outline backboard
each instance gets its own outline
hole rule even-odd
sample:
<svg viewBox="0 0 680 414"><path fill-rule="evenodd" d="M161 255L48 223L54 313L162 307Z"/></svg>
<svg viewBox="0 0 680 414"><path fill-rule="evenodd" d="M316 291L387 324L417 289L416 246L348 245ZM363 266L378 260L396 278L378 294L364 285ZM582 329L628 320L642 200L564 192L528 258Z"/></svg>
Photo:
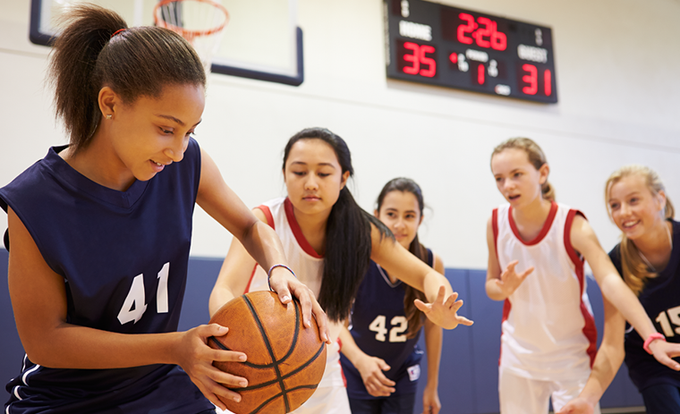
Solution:
<svg viewBox="0 0 680 414"><path fill-rule="evenodd" d="M230 18L217 52L212 56L211 72L298 86L304 81L302 30L297 25L297 0L217 0L228 9ZM71 5L85 2L97 4L117 12L125 19L129 26L153 25L153 10L157 0L31 0L30 41L36 44L49 46L58 32L55 26L57 20Z"/></svg>

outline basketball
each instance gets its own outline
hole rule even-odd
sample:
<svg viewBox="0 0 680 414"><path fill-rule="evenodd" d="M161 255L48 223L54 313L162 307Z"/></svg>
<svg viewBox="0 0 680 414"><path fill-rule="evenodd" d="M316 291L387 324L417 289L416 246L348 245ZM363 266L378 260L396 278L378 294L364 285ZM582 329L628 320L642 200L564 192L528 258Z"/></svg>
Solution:
<svg viewBox="0 0 680 414"><path fill-rule="evenodd" d="M221 399L228 409L237 414L254 413L288 413L298 408L313 394L324 373L326 362L326 345L320 338L318 327L313 317L311 328L303 328L301 305L295 300L285 306L274 292L258 291L245 294L232 300L220 308L211 319L209 323L216 323L229 328L229 333L220 337L211 337L208 342L212 348L244 352L247 356L247 362L214 362L215 366L224 371L248 379L248 386L243 388L230 388L242 396L240 403L231 400Z"/></svg>

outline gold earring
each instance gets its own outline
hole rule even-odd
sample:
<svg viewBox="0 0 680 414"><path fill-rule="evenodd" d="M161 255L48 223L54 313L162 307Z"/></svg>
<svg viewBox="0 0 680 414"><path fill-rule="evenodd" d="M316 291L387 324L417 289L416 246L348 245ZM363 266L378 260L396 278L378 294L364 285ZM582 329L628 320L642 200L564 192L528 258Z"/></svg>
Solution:
<svg viewBox="0 0 680 414"><path fill-rule="evenodd" d="M105 118L108 120L112 119L112 114L109 114L105 115Z"/></svg>

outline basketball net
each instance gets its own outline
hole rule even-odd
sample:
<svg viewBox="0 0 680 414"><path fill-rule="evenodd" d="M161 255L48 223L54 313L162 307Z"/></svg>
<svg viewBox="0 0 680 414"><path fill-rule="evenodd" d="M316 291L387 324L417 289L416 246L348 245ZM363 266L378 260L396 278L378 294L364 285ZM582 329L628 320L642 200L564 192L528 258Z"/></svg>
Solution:
<svg viewBox="0 0 680 414"><path fill-rule="evenodd" d="M186 39L194 48L202 61L206 74L210 74L212 58L219 48L224 32L223 30L229 21L229 15L227 10L219 1L211 0L160 0L154 8L154 21L157 26L172 30Z"/></svg>

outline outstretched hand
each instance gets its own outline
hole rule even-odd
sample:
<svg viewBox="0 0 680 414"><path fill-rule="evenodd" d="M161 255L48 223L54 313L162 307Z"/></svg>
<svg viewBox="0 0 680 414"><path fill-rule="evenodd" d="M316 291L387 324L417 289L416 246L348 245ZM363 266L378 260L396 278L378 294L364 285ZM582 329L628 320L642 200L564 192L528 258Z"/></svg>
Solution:
<svg viewBox="0 0 680 414"><path fill-rule="evenodd" d="M495 280L496 285L506 297L510 296L521 284L525 280L527 276L533 272L534 268L533 266L518 274L515 270L516 265L519 263L515 260L510 263L505 270L501 273L500 278Z"/></svg>
<svg viewBox="0 0 680 414"><path fill-rule="evenodd" d="M671 358L680 356L680 344L676 343L670 343L663 340L655 340L650 343L649 348L652 352L655 359L661 363L676 371L680 371L680 364Z"/></svg>
<svg viewBox="0 0 680 414"><path fill-rule="evenodd" d="M572 400L568 403L559 411L555 414L594 414L594 409L593 405L579 397Z"/></svg>
<svg viewBox="0 0 680 414"><path fill-rule="evenodd" d="M435 324L445 329L454 329L460 324L471 326L474 322L462 316L457 315L457 312L463 304L463 300L456 300L459 294L454 292L445 299L445 288L442 284L439 289L437 297L433 303L425 303L418 299L414 301L417 308L421 311Z"/></svg>
<svg viewBox="0 0 680 414"><path fill-rule="evenodd" d="M312 291L306 285L301 282L289 271L285 268L281 267L277 267L272 270L269 281L271 289L275 291L283 304L288 304L291 300L291 292L297 298L301 305L304 324L305 328L311 327L311 316L314 315L318 326L321 340L331 345L330 335L327 316L317 301Z"/></svg>
<svg viewBox="0 0 680 414"><path fill-rule="evenodd" d="M202 325L182 333L180 342L176 348L178 364L188 375L193 383L197 386L206 398L221 409L226 410L224 403L219 399L239 402L242 398L239 394L225 387L228 386L233 388L246 387L248 383L245 378L236 376L220 370L213 365L213 361L229 361L244 362L247 358L245 354L240 352L213 349L207 345L208 338L213 336L218 337L225 335L229 329L216 324Z"/></svg>

